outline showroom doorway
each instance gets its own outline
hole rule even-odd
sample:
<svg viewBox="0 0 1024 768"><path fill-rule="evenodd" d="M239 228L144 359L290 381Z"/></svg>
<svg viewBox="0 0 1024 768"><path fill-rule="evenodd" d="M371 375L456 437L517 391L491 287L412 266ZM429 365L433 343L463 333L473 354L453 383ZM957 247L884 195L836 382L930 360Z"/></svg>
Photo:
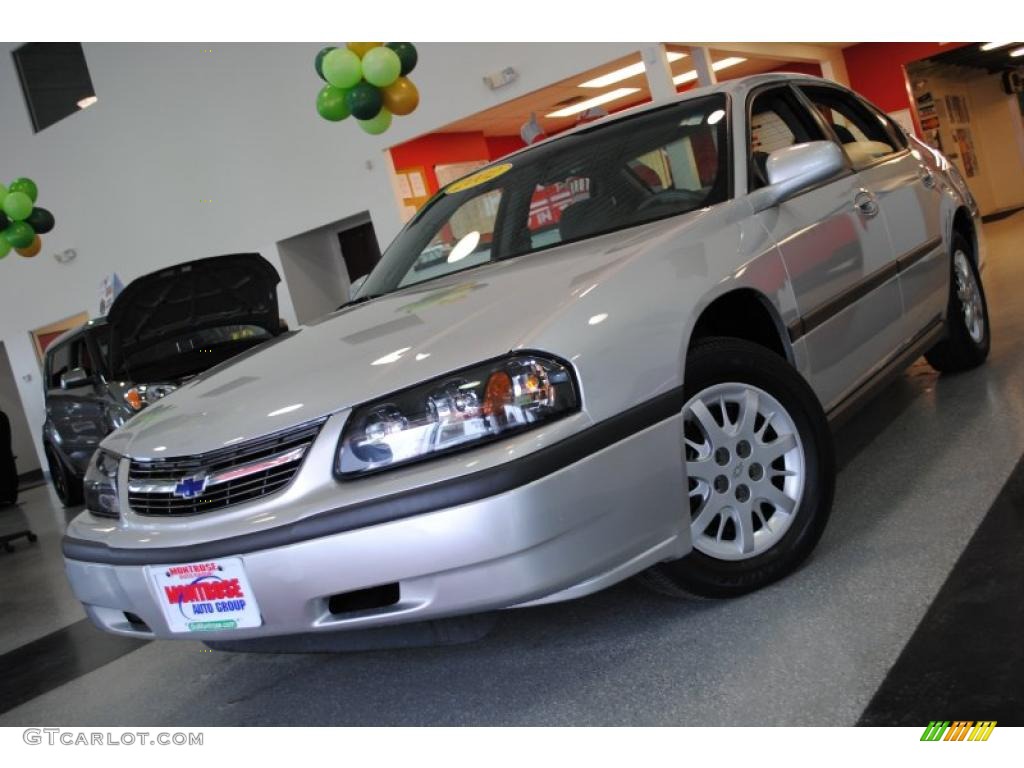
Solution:
<svg viewBox="0 0 1024 768"><path fill-rule="evenodd" d="M335 310L349 299L351 282L369 273L380 259L380 247L369 212L363 212L282 240L277 243L285 280L299 324L307 324Z"/></svg>
<svg viewBox="0 0 1024 768"><path fill-rule="evenodd" d="M906 65L905 70L909 91L913 96L912 104L923 140L941 151L959 168L986 218L1005 215L1024 207L1024 79L1024 68L1013 54L1015 44L968 44Z"/></svg>
<svg viewBox="0 0 1024 768"><path fill-rule="evenodd" d="M366 222L338 232L338 238L342 257L345 263L350 281L354 281L370 273L381 257L379 245L372 222Z"/></svg>
<svg viewBox="0 0 1024 768"><path fill-rule="evenodd" d="M41 478L41 468L29 425L21 400L17 384L4 343L0 341L0 411L4 411L10 422L12 437L12 451L16 458L16 465L19 476L23 481Z"/></svg>

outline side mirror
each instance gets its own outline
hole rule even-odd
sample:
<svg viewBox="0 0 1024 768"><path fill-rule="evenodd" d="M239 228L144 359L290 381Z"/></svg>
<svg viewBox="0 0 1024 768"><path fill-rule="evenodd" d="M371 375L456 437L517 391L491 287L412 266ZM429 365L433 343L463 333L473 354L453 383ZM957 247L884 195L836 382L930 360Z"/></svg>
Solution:
<svg viewBox="0 0 1024 768"><path fill-rule="evenodd" d="M349 289L349 299L354 298L369 276L369 273L358 278L351 283Z"/></svg>
<svg viewBox="0 0 1024 768"><path fill-rule="evenodd" d="M844 166L843 154L839 147L832 141L816 141L794 145L773 152L767 157L766 168L769 185L753 192L749 197L756 213L776 205L788 198L837 174Z"/></svg>
<svg viewBox="0 0 1024 768"><path fill-rule="evenodd" d="M75 368L61 375L61 388L66 390L83 387L91 384L93 380L91 375L81 368Z"/></svg>

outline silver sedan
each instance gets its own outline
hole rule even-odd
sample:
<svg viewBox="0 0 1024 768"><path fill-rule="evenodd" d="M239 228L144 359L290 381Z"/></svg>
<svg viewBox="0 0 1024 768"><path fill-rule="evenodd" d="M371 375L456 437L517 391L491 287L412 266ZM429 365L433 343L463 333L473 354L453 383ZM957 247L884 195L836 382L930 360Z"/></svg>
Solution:
<svg viewBox="0 0 1024 768"><path fill-rule="evenodd" d="M87 510L72 522L63 541L67 572L76 595L99 627L123 635L228 641L374 627L576 598L635 575L664 593L722 597L742 594L785 576L809 555L827 524L836 477L830 427L922 352L942 372L980 365L990 346L981 274L984 252L976 206L955 167L857 95L828 81L801 76L765 75L689 92L672 103L625 112L523 150L449 185L424 206L393 242L354 300L327 318L196 378L105 439L86 476Z"/></svg>

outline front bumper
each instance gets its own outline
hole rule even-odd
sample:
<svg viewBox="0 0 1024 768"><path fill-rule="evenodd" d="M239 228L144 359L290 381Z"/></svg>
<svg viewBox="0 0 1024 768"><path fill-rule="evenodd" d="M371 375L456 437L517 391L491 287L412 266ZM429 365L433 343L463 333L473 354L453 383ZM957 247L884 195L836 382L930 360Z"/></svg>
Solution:
<svg viewBox="0 0 1024 768"><path fill-rule="evenodd" d="M686 501L683 491L679 415L660 421L532 481L500 493L423 514L274 547L228 555L240 557L263 618L260 627L201 633L204 640L241 639L383 626L576 597L601 589L660 561L679 557L690 551L688 528L683 523ZM72 589L92 620L102 629L122 635L168 638L197 636L170 632L147 569L185 562L180 560L131 565L64 557ZM398 585L399 601L384 607L332 613L330 597L382 585ZM128 613L145 623L129 621Z"/></svg>

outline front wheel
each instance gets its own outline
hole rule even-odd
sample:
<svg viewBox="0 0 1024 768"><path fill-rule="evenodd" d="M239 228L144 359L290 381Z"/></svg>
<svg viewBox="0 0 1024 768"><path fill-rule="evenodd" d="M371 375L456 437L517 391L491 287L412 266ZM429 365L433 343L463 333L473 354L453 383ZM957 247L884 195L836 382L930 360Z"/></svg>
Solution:
<svg viewBox="0 0 1024 768"><path fill-rule="evenodd" d="M54 488L60 500L65 507L72 507L80 505L83 501L84 491L81 481L76 479L67 469L53 448L46 446L45 453Z"/></svg>
<svg viewBox="0 0 1024 768"><path fill-rule="evenodd" d="M947 336L924 355L929 364L940 372L949 373L967 370L978 366L986 359L990 348L990 334L986 300L978 272L973 260L968 256L970 249L964 237L958 233L954 233L952 241L951 277L947 313Z"/></svg>
<svg viewBox="0 0 1024 768"><path fill-rule="evenodd" d="M762 347L742 340L721 338L699 342L687 357L683 432L689 507L681 511L689 524L693 550L686 558L653 566L640 580L660 592L681 596L726 597L741 595L771 583L792 571L807 557L823 533L831 508L835 477L832 436L820 402L805 380L781 357Z"/></svg>

